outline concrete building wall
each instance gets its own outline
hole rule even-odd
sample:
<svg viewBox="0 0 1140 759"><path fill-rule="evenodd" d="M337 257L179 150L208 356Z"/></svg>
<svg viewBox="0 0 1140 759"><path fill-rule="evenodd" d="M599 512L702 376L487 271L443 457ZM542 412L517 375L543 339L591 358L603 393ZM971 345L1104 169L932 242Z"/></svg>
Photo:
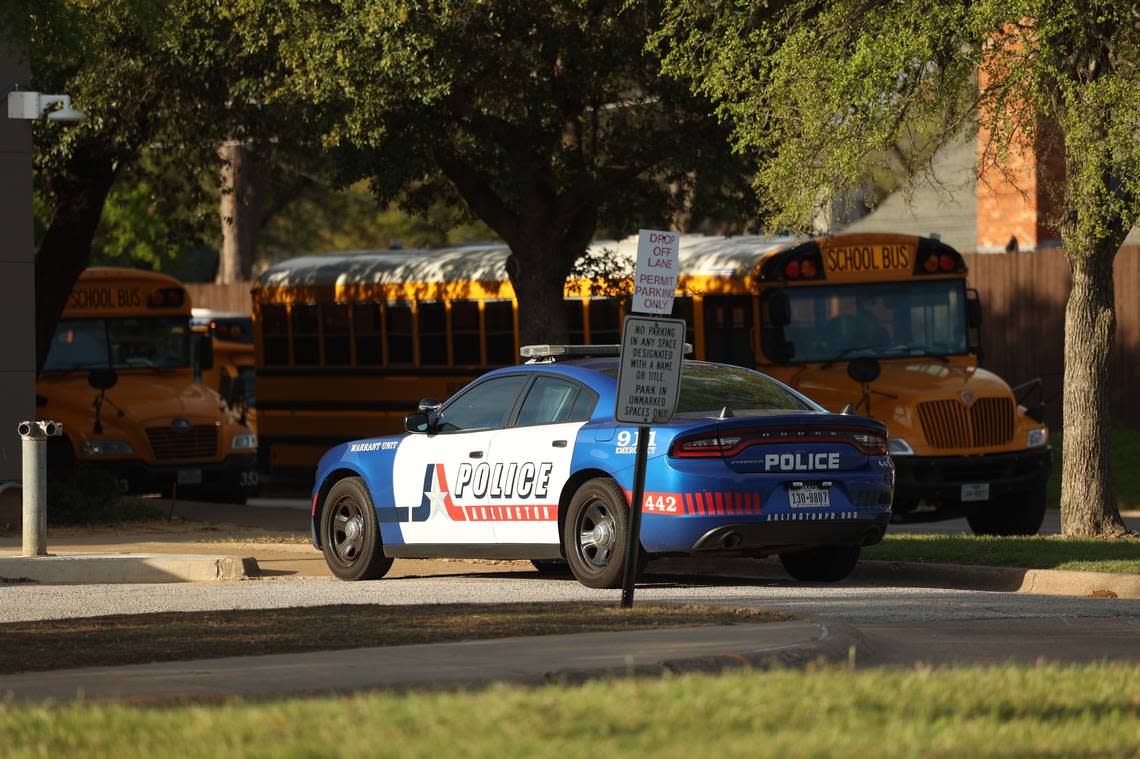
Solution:
<svg viewBox="0 0 1140 759"><path fill-rule="evenodd" d="M0 324L4 325L0 345L0 482L20 480L20 443L16 430L18 421L35 418L34 256L32 174L32 127L30 121L7 119L7 99L5 95L0 101ZM28 67L11 48L0 47L0 94L14 83L26 83L29 79Z"/></svg>

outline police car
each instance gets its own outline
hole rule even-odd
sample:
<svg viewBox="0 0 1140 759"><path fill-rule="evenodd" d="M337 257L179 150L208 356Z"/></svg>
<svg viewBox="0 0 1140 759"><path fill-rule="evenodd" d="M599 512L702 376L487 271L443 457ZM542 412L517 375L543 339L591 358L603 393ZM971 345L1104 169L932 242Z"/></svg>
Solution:
<svg viewBox="0 0 1140 759"><path fill-rule="evenodd" d="M527 364L492 371L478 378L441 405L428 398L405 420L406 434L349 442L328 450L319 463L313 496L312 535L334 575L347 581L381 578L397 557L531 559L541 570L564 560L580 582L594 588L620 587L624 563L638 428L613 421L618 357L555 358L575 351L564 346L542 346ZM870 418L830 413L798 392L761 373L735 366L686 360L683 365L678 410L672 421L650 430L640 544L647 555L778 555L793 578L811 581L839 581L853 570L862 546L880 542L889 521L894 478L884 425Z"/></svg>

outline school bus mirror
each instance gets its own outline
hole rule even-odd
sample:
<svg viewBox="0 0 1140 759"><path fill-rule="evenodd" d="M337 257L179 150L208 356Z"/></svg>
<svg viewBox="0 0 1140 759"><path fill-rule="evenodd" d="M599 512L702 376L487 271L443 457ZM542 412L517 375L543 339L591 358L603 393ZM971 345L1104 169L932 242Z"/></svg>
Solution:
<svg viewBox="0 0 1140 759"><path fill-rule="evenodd" d="M416 433L428 432L430 425L428 414L424 412L417 412L406 416L404 420L405 429L409 432Z"/></svg>
<svg viewBox="0 0 1140 759"><path fill-rule="evenodd" d="M786 293L781 290L775 290L770 292L766 298L766 303L768 311L768 320L772 326L781 327L788 325L791 319L790 301Z"/></svg>
<svg viewBox="0 0 1140 759"><path fill-rule="evenodd" d="M214 364L213 337L208 333L194 336L197 341L197 368L200 372L212 370Z"/></svg>
<svg viewBox="0 0 1140 759"><path fill-rule="evenodd" d="M110 368L92 370L88 375L88 383L94 389L101 391L105 391L114 387L117 383L117 374L114 369Z"/></svg>
<svg viewBox="0 0 1140 759"><path fill-rule="evenodd" d="M229 382L228 391L224 397L228 405L232 406L236 406L244 400L246 391L244 378L240 377L231 378Z"/></svg>
<svg viewBox="0 0 1140 759"><path fill-rule="evenodd" d="M983 319L981 304L979 300L975 299L968 299L966 302L966 308L967 326L972 329L976 329L981 327Z"/></svg>
<svg viewBox="0 0 1140 759"><path fill-rule="evenodd" d="M869 357L860 357L852 360L848 363L847 372L849 377L860 384L869 383L877 379L881 373L881 365L877 359Z"/></svg>

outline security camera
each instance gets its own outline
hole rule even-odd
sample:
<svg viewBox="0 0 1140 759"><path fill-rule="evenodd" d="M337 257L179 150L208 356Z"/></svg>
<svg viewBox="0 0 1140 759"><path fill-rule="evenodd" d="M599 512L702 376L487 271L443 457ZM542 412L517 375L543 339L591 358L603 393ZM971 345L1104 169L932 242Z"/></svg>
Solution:
<svg viewBox="0 0 1140 759"><path fill-rule="evenodd" d="M85 114L73 108L70 95L46 94L24 91L13 91L8 94L8 117L12 119L24 119L37 120L42 118L63 123L78 123L86 118Z"/></svg>

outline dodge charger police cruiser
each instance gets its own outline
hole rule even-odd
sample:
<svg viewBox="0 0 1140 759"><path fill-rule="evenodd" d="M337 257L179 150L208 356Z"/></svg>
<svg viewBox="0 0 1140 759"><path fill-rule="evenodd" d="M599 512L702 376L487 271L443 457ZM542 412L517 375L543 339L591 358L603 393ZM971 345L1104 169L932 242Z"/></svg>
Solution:
<svg viewBox="0 0 1140 759"><path fill-rule="evenodd" d="M469 557L532 560L540 570L565 561L579 582L596 589L621 586L638 429L613 420L618 359L597 356L598 346L593 357L558 360L551 356L484 374L441 405L428 398L405 421L405 434L346 443L329 450L320 461L313 494L312 536L335 576L349 581L381 578L396 558ZM839 581L852 572L863 546L880 542L890 517L894 477L884 424L870 418L830 413L803 395L757 371L723 364L687 361L683 365L678 410L672 421L650 431L641 539L646 556L778 555L790 575L804 581Z"/></svg>

